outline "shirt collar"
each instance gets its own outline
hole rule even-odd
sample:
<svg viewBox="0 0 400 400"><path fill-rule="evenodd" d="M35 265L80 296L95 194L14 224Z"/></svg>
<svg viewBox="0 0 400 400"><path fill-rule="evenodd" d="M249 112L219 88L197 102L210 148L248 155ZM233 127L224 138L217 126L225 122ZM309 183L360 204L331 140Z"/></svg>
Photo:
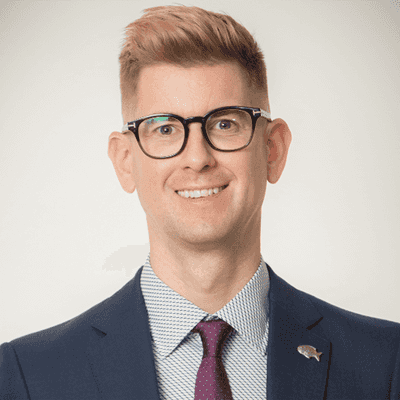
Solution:
<svg viewBox="0 0 400 400"><path fill-rule="evenodd" d="M254 346L263 356L266 352L268 332L268 306L269 274L265 263L261 255L259 267L251 279L235 297L221 309L214 314L209 314L183 297L158 278L151 267L149 254L142 270L140 283L149 318L150 329L156 350L161 357L167 357L182 341L201 320L218 317L230 324L240 336L243 336L248 344Z"/></svg>

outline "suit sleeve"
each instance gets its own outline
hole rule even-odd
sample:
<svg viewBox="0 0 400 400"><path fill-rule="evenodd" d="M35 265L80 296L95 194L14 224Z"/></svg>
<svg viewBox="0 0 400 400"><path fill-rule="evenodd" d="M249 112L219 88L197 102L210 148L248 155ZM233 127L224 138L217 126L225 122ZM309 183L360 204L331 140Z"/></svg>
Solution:
<svg viewBox="0 0 400 400"><path fill-rule="evenodd" d="M394 371L393 376L392 384L391 386L390 399L393 400L399 400L400 398L400 341L399 339L399 344L397 354Z"/></svg>
<svg viewBox="0 0 400 400"><path fill-rule="evenodd" d="M17 356L12 347L9 343L5 343L0 346L0 400L28 400L30 399L27 388L22 371L19 364Z"/></svg>

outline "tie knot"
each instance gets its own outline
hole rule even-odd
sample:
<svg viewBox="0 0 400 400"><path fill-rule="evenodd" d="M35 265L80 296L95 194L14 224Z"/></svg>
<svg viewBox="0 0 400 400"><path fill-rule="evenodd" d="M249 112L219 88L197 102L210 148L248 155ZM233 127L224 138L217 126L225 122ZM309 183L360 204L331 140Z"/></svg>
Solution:
<svg viewBox="0 0 400 400"><path fill-rule="evenodd" d="M207 321L198 323L195 328L192 329L192 332L199 332L202 340L204 352L203 354L203 358L208 357L220 357L222 352L223 345L225 341L233 329L229 324L224 321L219 319L220 320Z"/></svg>

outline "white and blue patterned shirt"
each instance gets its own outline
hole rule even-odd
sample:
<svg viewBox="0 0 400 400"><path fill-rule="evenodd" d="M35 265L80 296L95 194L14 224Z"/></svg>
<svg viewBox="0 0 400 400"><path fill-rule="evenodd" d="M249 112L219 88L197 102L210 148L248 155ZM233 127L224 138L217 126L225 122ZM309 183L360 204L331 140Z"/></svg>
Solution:
<svg viewBox="0 0 400 400"><path fill-rule="evenodd" d="M143 269L140 282L148 314L159 392L161 400L194 400L196 378L203 354L203 345L199 334L190 332L201 320L210 320L219 318L230 324L234 330L223 346L222 359L227 374L234 399L266 399L267 369L268 313L269 273L261 255L259 267L251 279L233 299L215 314L209 314L180 295L159 279L151 268L149 254Z"/></svg>

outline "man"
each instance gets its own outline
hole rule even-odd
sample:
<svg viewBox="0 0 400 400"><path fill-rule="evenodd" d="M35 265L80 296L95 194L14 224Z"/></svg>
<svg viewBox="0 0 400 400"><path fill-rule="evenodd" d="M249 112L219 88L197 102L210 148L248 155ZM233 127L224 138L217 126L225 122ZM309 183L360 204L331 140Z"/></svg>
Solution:
<svg viewBox="0 0 400 400"><path fill-rule="evenodd" d="M150 8L145 16L128 26L126 41L120 56L123 129L110 135L109 154L122 187L128 193L137 192L147 218L150 242L150 254L145 264L131 281L113 296L66 323L15 340L0 347L0 399L334 399L400 399L400 325L347 312L295 289L276 275L260 255L261 209L268 181L275 184L283 172L291 140L290 130L282 119L271 120L268 97L265 65L262 54L250 34L230 17L191 7L174 6Z"/></svg>

